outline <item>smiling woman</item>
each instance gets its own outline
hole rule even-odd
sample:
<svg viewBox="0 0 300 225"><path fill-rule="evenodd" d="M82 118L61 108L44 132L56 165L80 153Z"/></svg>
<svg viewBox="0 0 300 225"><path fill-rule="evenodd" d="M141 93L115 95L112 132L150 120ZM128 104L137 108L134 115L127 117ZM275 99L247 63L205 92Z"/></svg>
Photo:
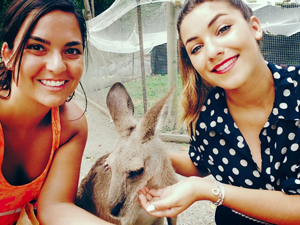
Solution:
<svg viewBox="0 0 300 225"><path fill-rule="evenodd" d="M38 220L43 224L109 224L78 207L73 202L77 189L81 160L87 137L87 128L86 119L81 109L73 101L68 101L77 87L83 72L86 37L86 29L84 19L76 10L72 2L68 0L14 0L10 7L3 22L4 28L3 43L1 51L2 58L0 76L0 202L0 225L14 224L19 218L20 212L27 208L28 204L35 205Z"/></svg>
<svg viewBox="0 0 300 225"><path fill-rule="evenodd" d="M196 201L209 200L217 207L215 219L217 224L299 224L300 196L300 145L300 66L290 66L284 67L265 61L260 50L260 42L263 37L263 31L259 20L252 13L251 9L241 0L187 0L180 13L177 25L179 36L180 58L180 67L183 85L182 104L184 108L183 119L186 123L191 135L189 155L184 153L178 154L170 153L172 163L177 173L187 176L194 176L160 190L143 188L140 192L140 203L152 216L175 216L187 208ZM148 195L158 197L162 200L151 203L146 199ZM215 177L214 181L195 176L205 176L210 173Z"/></svg>

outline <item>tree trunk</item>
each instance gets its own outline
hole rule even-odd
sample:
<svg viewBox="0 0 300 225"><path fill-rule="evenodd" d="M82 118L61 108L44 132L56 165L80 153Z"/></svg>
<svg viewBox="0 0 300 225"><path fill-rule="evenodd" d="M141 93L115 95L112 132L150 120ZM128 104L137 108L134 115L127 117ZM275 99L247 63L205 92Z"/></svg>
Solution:
<svg viewBox="0 0 300 225"><path fill-rule="evenodd" d="M88 20L92 19L92 15L91 8L89 2L89 0L82 0L84 1L85 15L85 19Z"/></svg>
<svg viewBox="0 0 300 225"><path fill-rule="evenodd" d="M178 64L177 47L178 49L177 42L177 35L175 13L176 13L175 6L172 2L166 2L167 27L167 61L168 67L167 65L168 73L168 88L170 89L177 83L178 71ZM172 98L169 104L169 107L166 127L167 125L170 130L176 129L177 120L178 114L178 108L177 87L176 87L172 96Z"/></svg>

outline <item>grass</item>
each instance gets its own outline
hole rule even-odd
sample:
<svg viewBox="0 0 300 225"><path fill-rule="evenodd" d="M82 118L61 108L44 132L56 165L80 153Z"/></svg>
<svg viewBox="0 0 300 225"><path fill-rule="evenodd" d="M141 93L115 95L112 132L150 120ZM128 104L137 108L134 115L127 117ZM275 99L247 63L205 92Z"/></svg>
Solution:
<svg viewBox="0 0 300 225"><path fill-rule="evenodd" d="M148 109L161 99L168 91L168 76L166 75L156 75L154 76L147 76L146 79L146 91L147 105L147 109ZM135 116L140 117L144 115L143 92L142 83L142 79L138 79L132 81L128 83L124 83L124 84L132 99L135 107ZM178 75L177 80L177 90L178 102L179 100L179 96L181 92L182 88L182 85L180 75ZM105 97L109 89L108 87L104 92L105 92Z"/></svg>

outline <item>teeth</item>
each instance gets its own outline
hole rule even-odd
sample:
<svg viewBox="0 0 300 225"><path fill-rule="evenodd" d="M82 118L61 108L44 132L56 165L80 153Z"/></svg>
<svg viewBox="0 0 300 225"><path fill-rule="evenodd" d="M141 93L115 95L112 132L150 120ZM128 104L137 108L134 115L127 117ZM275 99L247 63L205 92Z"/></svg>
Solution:
<svg viewBox="0 0 300 225"><path fill-rule="evenodd" d="M45 80L41 80L42 83L47 86L56 87L61 86L66 82L64 81L55 81L51 80L53 81Z"/></svg>
<svg viewBox="0 0 300 225"><path fill-rule="evenodd" d="M235 60L236 62L236 57L232 59L227 62L215 70L218 71L219 71L223 70L233 63Z"/></svg>

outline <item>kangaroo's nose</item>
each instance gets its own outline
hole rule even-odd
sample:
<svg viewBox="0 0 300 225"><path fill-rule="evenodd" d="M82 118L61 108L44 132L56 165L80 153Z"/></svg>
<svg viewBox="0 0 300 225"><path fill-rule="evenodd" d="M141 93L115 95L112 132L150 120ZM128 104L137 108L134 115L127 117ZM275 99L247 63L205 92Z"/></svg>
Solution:
<svg viewBox="0 0 300 225"><path fill-rule="evenodd" d="M112 208L111 213L113 216L118 217L120 213L121 209L122 209L125 202L125 199L123 200L117 204Z"/></svg>
<svg viewBox="0 0 300 225"><path fill-rule="evenodd" d="M57 52L53 52L49 57L46 67L47 69L48 70L56 74L59 74L65 71L66 69L66 65L63 58L61 54Z"/></svg>

